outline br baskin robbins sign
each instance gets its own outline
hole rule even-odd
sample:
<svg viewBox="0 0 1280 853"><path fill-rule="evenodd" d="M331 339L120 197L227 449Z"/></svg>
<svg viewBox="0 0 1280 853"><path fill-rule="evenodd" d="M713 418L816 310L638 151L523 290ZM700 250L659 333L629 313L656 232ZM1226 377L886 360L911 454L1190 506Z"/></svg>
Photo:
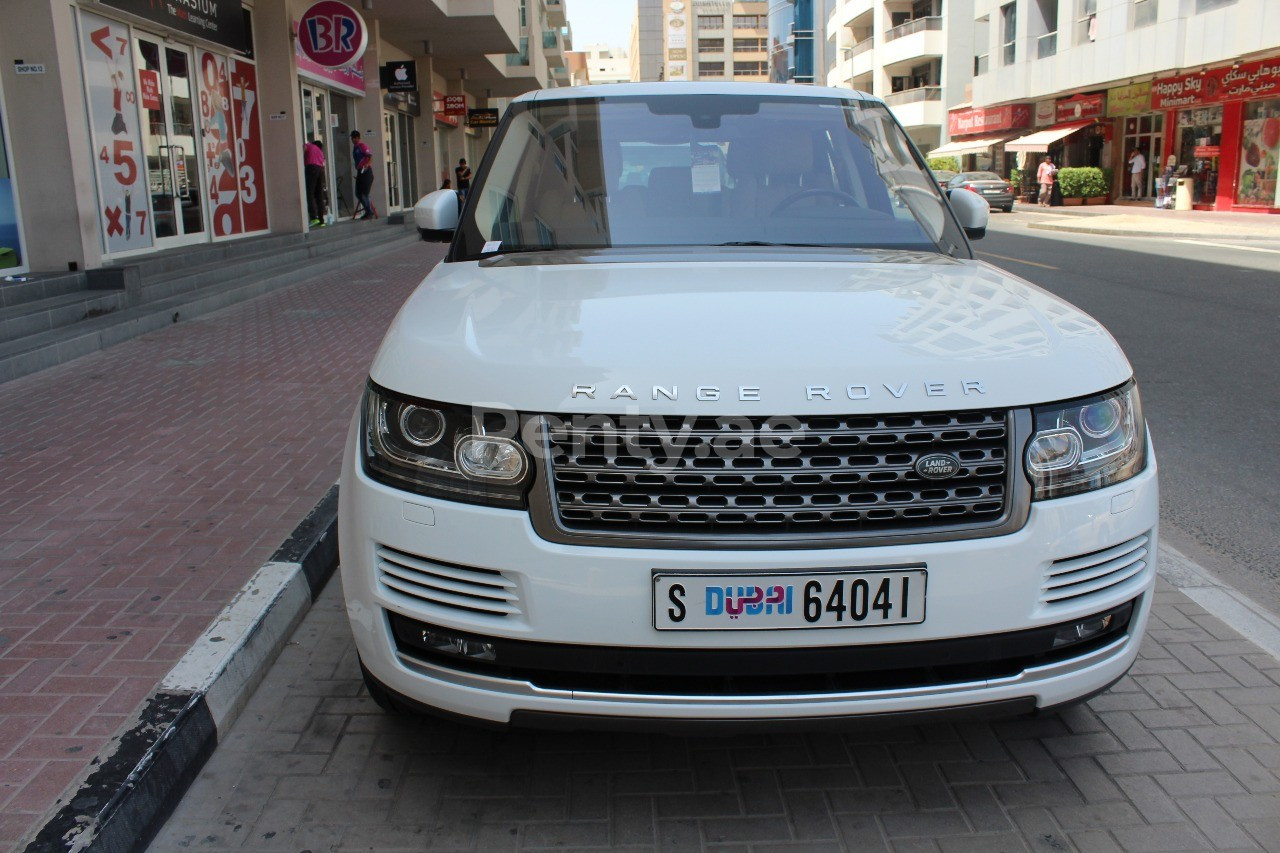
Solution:
<svg viewBox="0 0 1280 853"><path fill-rule="evenodd" d="M244 15L240 0L101 0L104 4L175 30L242 52L246 51Z"/></svg>
<svg viewBox="0 0 1280 853"><path fill-rule="evenodd" d="M1227 101L1280 96L1280 57L1234 66L1155 80L1151 84L1151 109L1156 110L1205 105Z"/></svg>

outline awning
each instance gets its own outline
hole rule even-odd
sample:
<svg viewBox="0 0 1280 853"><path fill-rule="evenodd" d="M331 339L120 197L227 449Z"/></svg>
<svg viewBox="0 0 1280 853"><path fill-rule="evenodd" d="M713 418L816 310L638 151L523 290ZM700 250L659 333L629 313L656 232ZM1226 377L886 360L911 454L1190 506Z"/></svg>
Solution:
<svg viewBox="0 0 1280 853"><path fill-rule="evenodd" d="M957 156L974 153L980 153L988 150L991 146L1004 140L1006 136L1002 135L960 140L953 140L929 152L927 157Z"/></svg>
<svg viewBox="0 0 1280 853"><path fill-rule="evenodd" d="M1083 128L1095 124L1093 120L1083 121L1060 125L1012 140L1005 145L1006 152L1046 152L1051 144Z"/></svg>

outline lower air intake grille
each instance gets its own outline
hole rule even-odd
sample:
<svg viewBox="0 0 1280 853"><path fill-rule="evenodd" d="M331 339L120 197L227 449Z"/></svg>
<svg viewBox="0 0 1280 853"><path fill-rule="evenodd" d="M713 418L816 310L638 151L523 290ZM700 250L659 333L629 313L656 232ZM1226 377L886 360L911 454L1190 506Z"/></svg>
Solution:
<svg viewBox="0 0 1280 853"><path fill-rule="evenodd" d="M516 583L497 571L437 562L379 545L375 551L379 580L383 587L398 593L439 607L501 617L522 615Z"/></svg>
<svg viewBox="0 0 1280 853"><path fill-rule="evenodd" d="M1148 565L1148 535L1141 535L1135 538L1107 549L1072 558L1055 561L1050 567L1043 585L1041 601L1047 604L1063 602L1106 591L1142 573Z"/></svg>

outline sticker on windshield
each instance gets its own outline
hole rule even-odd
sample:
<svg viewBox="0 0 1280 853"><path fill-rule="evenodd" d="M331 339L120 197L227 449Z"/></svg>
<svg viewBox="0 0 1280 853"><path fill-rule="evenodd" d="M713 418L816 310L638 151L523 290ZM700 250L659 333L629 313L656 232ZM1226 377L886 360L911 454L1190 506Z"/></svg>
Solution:
<svg viewBox="0 0 1280 853"><path fill-rule="evenodd" d="M482 253L488 253L497 252L500 248L502 241L498 240L496 241L489 241L485 242L482 248Z"/></svg>
<svg viewBox="0 0 1280 853"><path fill-rule="evenodd" d="M719 160L723 155L718 148L710 146L697 146L692 153L692 190L695 194L718 193L722 190Z"/></svg>

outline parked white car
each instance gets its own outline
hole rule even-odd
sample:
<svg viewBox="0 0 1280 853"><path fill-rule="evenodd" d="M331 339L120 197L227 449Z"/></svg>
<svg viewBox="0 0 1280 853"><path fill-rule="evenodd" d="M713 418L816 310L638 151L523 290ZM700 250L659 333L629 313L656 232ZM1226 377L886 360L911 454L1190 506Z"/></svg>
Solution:
<svg viewBox="0 0 1280 853"><path fill-rule="evenodd" d="M847 90L773 85L658 83L548 90L517 98L505 117L460 216L448 190L423 199L419 225L432 234L457 232L447 255L403 306L378 352L351 428L340 488L341 571L348 611L369 693L387 709L425 709L491 723L565 728L855 724L872 718L1023 714L1075 703L1113 685L1133 664L1152 604L1158 519L1156 468L1131 367L1105 328L1069 304L973 256L968 240L983 235L989 206L973 192L943 194L882 101Z"/></svg>

